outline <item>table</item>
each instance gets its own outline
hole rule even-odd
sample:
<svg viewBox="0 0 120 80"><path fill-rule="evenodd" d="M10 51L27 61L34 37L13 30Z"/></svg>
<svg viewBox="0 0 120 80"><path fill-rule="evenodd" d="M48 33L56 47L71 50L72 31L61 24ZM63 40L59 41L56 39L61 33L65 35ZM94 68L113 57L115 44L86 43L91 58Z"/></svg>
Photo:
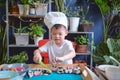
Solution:
<svg viewBox="0 0 120 80"><path fill-rule="evenodd" d="M86 66L79 64L80 69L81 67L82 73L82 75L81 73L83 80L94 80L90 72ZM71 67L78 66L78 64L56 64L57 66L68 67L68 66ZM39 64L28 64L29 66L29 68L42 68L44 67ZM2 64L4 65L0 65L0 69L1 68L6 65L8 64ZM50 64L45 64L48 66L50 66ZM25 79L28 80L30 79ZM56 80L58 80L57 78Z"/></svg>

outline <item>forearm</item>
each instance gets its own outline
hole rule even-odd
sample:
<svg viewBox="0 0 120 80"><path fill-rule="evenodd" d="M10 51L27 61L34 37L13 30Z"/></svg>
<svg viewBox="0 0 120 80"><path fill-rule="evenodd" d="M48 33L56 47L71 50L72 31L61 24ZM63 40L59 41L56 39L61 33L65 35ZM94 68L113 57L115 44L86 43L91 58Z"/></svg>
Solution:
<svg viewBox="0 0 120 80"><path fill-rule="evenodd" d="M63 60L71 59L75 57L76 55L74 51L70 51L69 53L63 56Z"/></svg>
<svg viewBox="0 0 120 80"><path fill-rule="evenodd" d="M38 49L37 48L34 52L34 56L37 52L38 53L40 54L42 52Z"/></svg>
<svg viewBox="0 0 120 80"><path fill-rule="evenodd" d="M41 51L38 49L37 48L34 52L34 57L33 58L34 62L39 63L42 59L42 58L40 54Z"/></svg>

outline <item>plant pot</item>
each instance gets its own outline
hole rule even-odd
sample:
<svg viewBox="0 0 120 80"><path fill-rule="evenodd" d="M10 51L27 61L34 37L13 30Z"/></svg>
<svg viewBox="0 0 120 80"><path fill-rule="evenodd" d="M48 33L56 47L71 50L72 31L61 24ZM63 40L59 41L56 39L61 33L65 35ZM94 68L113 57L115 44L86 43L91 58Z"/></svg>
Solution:
<svg viewBox="0 0 120 80"><path fill-rule="evenodd" d="M19 12L20 15L29 15L29 5L26 5L18 4Z"/></svg>
<svg viewBox="0 0 120 80"><path fill-rule="evenodd" d="M80 18L76 17L71 17L69 18L70 30L69 31L73 32L77 32L78 31L78 27Z"/></svg>
<svg viewBox="0 0 120 80"><path fill-rule="evenodd" d="M43 39L43 36L41 37L34 37L34 41L35 45L39 46L38 45L39 40L41 40Z"/></svg>
<svg viewBox="0 0 120 80"><path fill-rule="evenodd" d="M81 45L77 44L75 51L78 53L87 53L88 47L88 45Z"/></svg>
<svg viewBox="0 0 120 80"><path fill-rule="evenodd" d="M12 6L10 12L12 14L19 14L19 11L18 6Z"/></svg>
<svg viewBox="0 0 120 80"><path fill-rule="evenodd" d="M16 45L21 46L19 45L24 46L28 45L29 39L29 34L27 33L19 33L21 34L17 33L14 33L15 37Z"/></svg>
<svg viewBox="0 0 120 80"><path fill-rule="evenodd" d="M47 12L48 4L38 3L38 6L36 8L36 15L38 15L45 16Z"/></svg>
<svg viewBox="0 0 120 80"><path fill-rule="evenodd" d="M79 29L79 31L90 32L92 29L93 24L91 23L87 23L89 24L80 24Z"/></svg>
<svg viewBox="0 0 120 80"><path fill-rule="evenodd" d="M30 8L30 11L29 11L31 15L35 15L36 11L35 12L35 8Z"/></svg>

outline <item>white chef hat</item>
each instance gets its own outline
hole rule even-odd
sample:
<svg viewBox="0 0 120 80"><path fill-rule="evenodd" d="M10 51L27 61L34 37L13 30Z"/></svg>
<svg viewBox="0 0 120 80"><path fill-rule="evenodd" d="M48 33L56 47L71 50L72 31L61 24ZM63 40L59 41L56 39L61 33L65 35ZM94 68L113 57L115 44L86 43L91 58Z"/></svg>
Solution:
<svg viewBox="0 0 120 80"><path fill-rule="evenodd" d="M52 29L50 28L56 24L61 24L65 26L67 30L68 28L68 22L67 18L65 14L61 12L50 12L46 14L44 18L44 22L49 29Z"/></svg>

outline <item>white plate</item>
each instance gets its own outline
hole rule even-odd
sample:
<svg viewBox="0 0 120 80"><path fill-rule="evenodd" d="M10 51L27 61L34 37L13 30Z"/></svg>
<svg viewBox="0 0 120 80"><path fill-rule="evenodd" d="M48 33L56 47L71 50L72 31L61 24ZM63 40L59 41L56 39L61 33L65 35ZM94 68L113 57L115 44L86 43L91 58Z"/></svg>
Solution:
<svg viewBox="0 0 120 80"><path fill-rule="evenodd" d="M98 67L100 70L105 71L106 68L113 67L118 68L118 66L111 65L105 64L101 65L98 66Z"/></svg>

